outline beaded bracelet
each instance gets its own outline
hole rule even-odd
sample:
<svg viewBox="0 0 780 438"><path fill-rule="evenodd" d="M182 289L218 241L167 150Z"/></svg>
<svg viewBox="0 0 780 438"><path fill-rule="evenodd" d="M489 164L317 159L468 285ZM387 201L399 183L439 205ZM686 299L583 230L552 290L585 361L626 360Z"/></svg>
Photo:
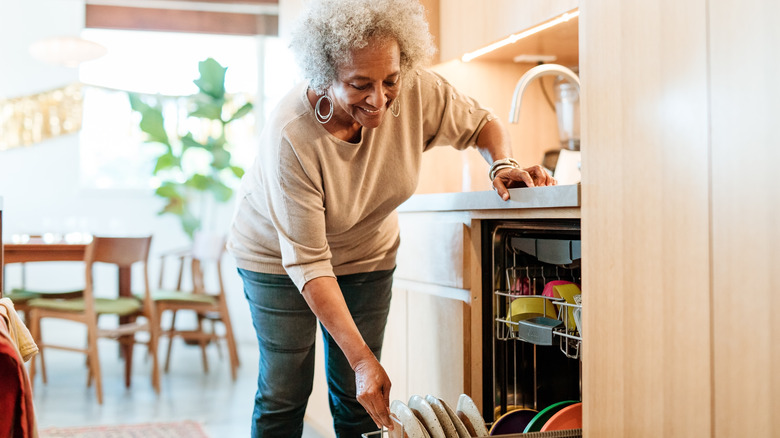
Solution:
<svg viewBox="0 0 780 438"><path fill-rule="evenodd" d="M493 162L489 171L489 177L492 182L495 179L497 172L503 169L508 168L521 168L520 164L513 158L504 158Z"/></svg>

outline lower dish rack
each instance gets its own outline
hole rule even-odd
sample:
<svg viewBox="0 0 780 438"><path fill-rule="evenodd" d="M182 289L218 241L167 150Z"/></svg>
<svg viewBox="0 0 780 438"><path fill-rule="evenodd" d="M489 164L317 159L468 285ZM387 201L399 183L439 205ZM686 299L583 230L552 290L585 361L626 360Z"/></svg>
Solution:
<svg viewBox="0 0 780 438"><path fill-rule="evenodd" d="M507 438L582 438L582 429L571 429L569 430L563 430L539 432L534 432L511 434L497 435L493 435L493 437ZM374 432L370 432L362 434L362 438L382 438L386 437L391 438L404 437L403 429L401 425L399 430L388 431L387 429L378 430ZM477 438L483 438L481 437L474 437Z"/></svg>

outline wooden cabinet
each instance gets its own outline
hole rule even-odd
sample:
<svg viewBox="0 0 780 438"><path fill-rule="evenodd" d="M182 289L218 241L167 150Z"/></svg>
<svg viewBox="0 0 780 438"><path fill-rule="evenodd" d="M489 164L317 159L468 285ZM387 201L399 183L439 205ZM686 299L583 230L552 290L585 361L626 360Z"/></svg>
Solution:
<svg viewBox="0 0 780 438"><path fill-rule="evenodd" d="M456 212L442 213L409 213L400 215L401 241L394 283L393 303L389 318L383 362L395 383L390 397L406 402L411 395L435 395L454 405L459 396L470 383L470 374L466 373L470 348L470 298L472 253L468 214Z"/></svg>
<svg viewBox="0 0 780 438"><path fill-rule="evenodd" d="M780 157L772 121L780 117L776 102L780 92L772 73L780 67L779 57L770 55L780 34L769 18L780 12L777 4L767 1L730 2L630 3L615 0L582 3L580 21L583 139L583 276L585 341L583 367L585 437L770 437L780 429L780 417L776 416L780 385L772 370L780 355L776 318L778 282L771 271L780 261L780 206L774 168Z"/></svg>
<svg viewBox="0 0 780 438"><path fill-rule="evenodd" d="M447 61L460 58L464 53L475 50L546 21L578 7L578 0L493 0L489 1L477 0L440 0L438 7L439 16L438 25L440 37L440 61Z"/></svg>

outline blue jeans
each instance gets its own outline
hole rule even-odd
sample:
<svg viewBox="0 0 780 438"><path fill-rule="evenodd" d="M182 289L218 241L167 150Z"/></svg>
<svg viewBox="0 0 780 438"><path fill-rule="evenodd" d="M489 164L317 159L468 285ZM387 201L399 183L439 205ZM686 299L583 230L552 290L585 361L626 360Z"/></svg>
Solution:
<svg viewBox="0 0 780 438"><path fill-rule="evenodd" d="M253 414L252 438L292 438L302 436L304 414L312 388L314 369L316 326L317 319L292 281L285 275L263 274L245 270L239 268L257 336L260 351L258 383ZM337 280L351 314L366 343L379 360L391 297L393 270L339 276ZM334 429L339 438L360 438L361 434L376 430L376 425L356 398L355 376L345 356L325 328L322 327L330 409L334 420Z"/></svg>

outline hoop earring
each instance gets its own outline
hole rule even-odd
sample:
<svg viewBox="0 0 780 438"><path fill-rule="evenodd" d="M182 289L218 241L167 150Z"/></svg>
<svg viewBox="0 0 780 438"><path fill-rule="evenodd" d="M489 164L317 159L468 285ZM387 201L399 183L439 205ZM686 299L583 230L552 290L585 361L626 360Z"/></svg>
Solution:
<svg viewBox="0 0 780 438"><path fill-rule="evenodd" d="M401 110L399 101L395 100L393 104L391 105L390 110L392 115L396 118L398 118Z"/></svg>
<svg viewBox="0 0 780 438"><path fill-rule="evenodd" d="M326 93L317 100L315 107L315 114L317 121L321 124L326 124L331 120L334 113L334 105L332 100ZM323 100L327 100L329 107L329 112L324 116L322 112L321 107Z"/></svg>

